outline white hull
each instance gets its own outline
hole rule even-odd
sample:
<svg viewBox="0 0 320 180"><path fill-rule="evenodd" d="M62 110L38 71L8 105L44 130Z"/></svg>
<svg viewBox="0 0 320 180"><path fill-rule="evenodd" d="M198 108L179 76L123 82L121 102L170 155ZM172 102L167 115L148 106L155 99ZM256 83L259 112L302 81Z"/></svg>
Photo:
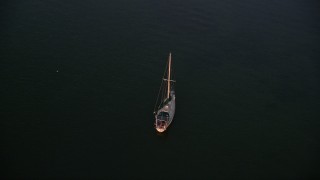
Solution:
<svg viewBox="0 0 320 180"><path fill-rule="evenodd" d="M169 126L171 124L174 117L175 111L175 95L174 91L171 91L171 99L163 108L159 109L155 115L156 122L155 123L155 127L158 132L164 132ZM169 120L167 121L166 122L163 126L159 126L157 122L158 121L157 116L158 116L160 112L165 112L169 113Z"/></svg>
<svg viewBox="0 0 320 180"><path fill-rule="evenodd" d="M162 84L161 85L156 104L155 109L155 127L158 132L163 132L168 128L172 121L174 117L175 111L175 94L174 87L171 83L175 82L175 81L171 79L171 54L170 52L167 66L168 68L169 69L165 70L165 74L167 73L167 79L166 77L165 79L166 75L163 76L163 80L162 83L166 83L165 88L162 89ZM161 92L163 93L161 99L161 100L157 108L158 99Z"/></svg>

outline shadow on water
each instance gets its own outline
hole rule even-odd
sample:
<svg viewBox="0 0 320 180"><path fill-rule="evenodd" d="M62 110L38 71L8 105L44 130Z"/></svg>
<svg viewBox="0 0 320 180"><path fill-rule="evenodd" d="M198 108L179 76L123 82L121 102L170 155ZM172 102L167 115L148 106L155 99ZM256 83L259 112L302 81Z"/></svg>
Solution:
<svg viewBox="0 0 320 180"><path fill-rule="evenodd" d="M162 133L157 131L157 133L156 131L157 136L162 137L167 137L168 136L168 132L167 131L163 132Z"/></svg>
<svg viewBox="0 0 320 180"><path fill-rule="evenodd" d="M159 137L161 137L161 139L167 139L169 136L170 130L170 126L167 130L161 133L157 131L156 130L156 135Z"/></svg>

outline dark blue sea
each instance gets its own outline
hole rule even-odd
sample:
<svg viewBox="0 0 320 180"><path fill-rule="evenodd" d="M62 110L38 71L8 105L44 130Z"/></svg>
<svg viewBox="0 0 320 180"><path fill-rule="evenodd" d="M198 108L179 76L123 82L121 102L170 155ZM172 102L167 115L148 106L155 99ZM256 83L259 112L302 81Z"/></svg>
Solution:
<svg viewBox="0 0 320 180"><path fill-rule="evenodd" d="M25 1L21 0L4 1L0 2L0 145L1 179L211 179L268 179L320 179L320 2L316 0L271 0L267 1L247 0L242 1L230 0L74 0L67 1L47 0ZM176 82L176 115L168 131L159 135L154 128L153 110L169 53L172 52L172 60Z"/></svg>

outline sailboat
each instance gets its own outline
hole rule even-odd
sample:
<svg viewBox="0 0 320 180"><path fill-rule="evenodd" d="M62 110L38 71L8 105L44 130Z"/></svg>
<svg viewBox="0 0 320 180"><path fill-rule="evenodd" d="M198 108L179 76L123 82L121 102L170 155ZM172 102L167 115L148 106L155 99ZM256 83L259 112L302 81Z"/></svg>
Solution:
<svg viewBox="0 0 320 180"><path fill-rule="evenodd" d="M175 113L175 92L174 85L175 81L172 78L171 56L171 52L169 55L167 66L164 73L161 85L156 103L154 110L155 120L155 128L158 132L162 133L163 132L168 128L172 121Z"/></svg>

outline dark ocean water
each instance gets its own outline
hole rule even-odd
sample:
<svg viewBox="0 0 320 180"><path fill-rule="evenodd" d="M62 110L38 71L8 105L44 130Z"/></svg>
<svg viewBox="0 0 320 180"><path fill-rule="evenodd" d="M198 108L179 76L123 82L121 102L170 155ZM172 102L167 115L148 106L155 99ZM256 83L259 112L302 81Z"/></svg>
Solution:
<svg viewBox="0 0 320 180"><path fill-rule="evenodd" d="M6 178L60 179L65 178L142 179L305 179L320 178L320 25L320 2L315 0L285 0L281 1L231 0L220 1L192 0L134 0L59 1L49 0L45 1L4 1L0 3L0 45L1 110L1 163L5 166L0 176ZM152 113L167 58L170 50L173 54L173 64L175 68L177 108L173 124L165 134L159 136L153 127L154 118Z"/></svg>

